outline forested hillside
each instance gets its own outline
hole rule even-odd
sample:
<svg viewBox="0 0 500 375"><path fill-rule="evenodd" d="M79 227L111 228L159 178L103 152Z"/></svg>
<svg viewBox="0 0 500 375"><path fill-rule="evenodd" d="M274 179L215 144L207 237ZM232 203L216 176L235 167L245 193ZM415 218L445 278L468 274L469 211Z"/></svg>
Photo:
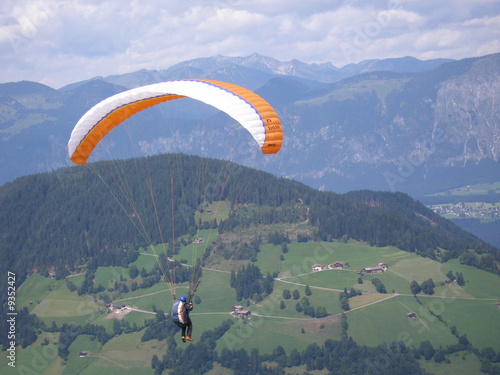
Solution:
<svg viewBox="0 0 500 375"><path fill-rule="evenodd" d="M151 244L166 243L193 230L203 223L195 223L195 213L201 203L226 200L231 203L232 213L226 223L215 223L226 230L251 223L269 224L280 222L308 220L312 235L308 240L330 240L344 237L366 242L378 246L394 245L404 250L442 261L460 257L465 263L498 273L499 251L435 214L405 194L395 193L356 192L346 195L318 191L299 183L224 161L174 154L122 161L102 162L83 167L66 168L55 172L22 177L0 188L0 247L3 270L16 269L21 280L32 271L48 269L61 276L92 259L100 266L119 265L124 263L124 255ZM301 201L308 209L306 216L286 207ZM251 207L259 207L258 214L250 214ZM246 215L237 214L243 206L247 211Z"/></svg>

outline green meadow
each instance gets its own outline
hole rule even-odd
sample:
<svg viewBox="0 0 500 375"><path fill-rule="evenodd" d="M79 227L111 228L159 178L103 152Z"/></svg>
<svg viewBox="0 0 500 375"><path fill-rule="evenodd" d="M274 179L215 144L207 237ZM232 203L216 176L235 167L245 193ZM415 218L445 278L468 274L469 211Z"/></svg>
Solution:
<svg viewBox="0 0 500 375"><path fill-rule="evenodd" d="M237 304L234 291L230 286L230 274L226 272L206 269L202 271L202 275L200 283L195 293L197 295L201 298L201 303L195 306L198 313L210 313L229 312L231 311L231 307Z"/></svg>
<svg viewBox="0 0 500 375"><path fill-rule="evenodd" d="M64 280L57 280L39 275L40 274L34 274L27 279L25 283L19 288L17 302L18 309L25 307L32 313L35 314L49 326L54 322L59 325L66 323L82 324L92 320L101 313L102 306L89 296L78 296L76 292L70 292Z"/></svg>
<svg viewBox="0 0 500 375"><path fill-rule="evenodd" d="M456 326L460 335L466 334L468 339L476 347L480 349L487 347L492 347L500 350L499 336L500 337L499 309L497 305L498 301L490 300L464 299L423 299L424 305L437 314L442 316L449 326Z"/></svg>
<svg viewBox="0 0 500 375"><path fill-rule="evenodd" d="M181 250L179 252L175 257L175 260L185 262L189 265L194 265L197 259L202 257L207 247L211 244L216 241L218 234L217 228L208 229L198 230L195 237L197 239L202 239L202 242L193 242L185 246L181 246Z"/></svg>
<svg viewBox="0 0 500 375"><path fill-rule="evenodd" d="M89 335L79 335L72 343L69 348L69 354L68 358L73 359L68 361L68 363L63 372L63 375L68 374L80 374L93 364L97 359L98 352L100 351L100 343L96 340L92 340ZM89 352L89 357L80 358L79 355L80 352Z"/></svg>
<svg viewBox="0 0 500 375"><path fill-rule="evenodd" d="M231 203L228 201L217 201L207 204L206 204L202 212L198 211L195 216L196 222L202 222L200 223L206 222L210 223L214 221L218 223L222 220L226 220L229 216L231 211Z"/></svg>
<svg viewBox="0 0 500 375"><path fill-rule="evenodd" d="M359 270L365 267L376 266L379 262L384 262L390 265L392 258L396 259L403 254L400 250L394 247L387 247L383 248L371 247L361 243L355 242L344 243L336 241L334 242L309 242L301 243L293 242L288 245L288 252L283 254L281 250L281 246L275 246L268 244L262 245L256 265L261 269L263 273L279 271L280 273L279 277L287 277L300 275L311 272L311 266L315 264L327 265L336 261L340 261L349 262L349 270ZM283 255L285 259L280 262L280 255Z"/></svg>
<svg viewBox="0 0 500 375"><path fill-rule="evenodd" d="M295 348L301 350L314 342L321 344L327 339L341 339L341 334L339 293L346 288L359 290L363 294L349 299L350 310L346 312L349 334L358 344L375 346L383 342L402 341L409 346L418 347L421 341L430 340L435 348L456 344L458 340L451 332L452 325L478 349L490 347L500 351L500 308L500 280L498 276L461 264L455 259L444 264L390 247L378 248L351 241L349 242L293 242L288 245L288 252L283 253L281 246L262 245L255 264L261 269L262 275L277 273L273 293L259 302L237 301L235 291L230 286L230 268L246 262L222 262L203 270L195 295L201 299L192 312L195 340L206 330L214 329L227 319L232 319L234 323L226 334L217 341L217 348L246 349L259 348L260 353L269 353L280 344L287 352ZM119 335L103 345L82 334L72 343L68 362L64 363L57 355L57 333L42 333L34 344L18 351L18 363L41 374L130 374L137 373L152 374L151 357L155 354L161 357L166 348L166 343L153 340L141 343L142 331ZM114 321L102 302L91 296L80 296L75 292L70 292L64 280L56 280L36 274L29 277L19 289L17 301L19 307L26 307L50 326L53 320L59 326L64 323L83 324L87 322L104 326L111 333ZM153 309L160 309L169 314L174 292L177 297L188 292L188 284L176 285L173 291L165 281L146 289L139 289L122 294L113 301L144 311L131 311L122 319L141 328L145 319L155 318ZM468 369L466 373L476 374L480 365L476 356L469 353L451 356L449 365L423 361L422 365L431 372L438 374L453 373L457 368ZM96 272L95 284L110 286L114 280L125 279L131 282L128 269L120 267L99 267ZM306 284L312 293L308 298L313 308L324 307L329 314L326 318L315 319L296 311L296 305L305 295ZM431 278L435 282L434 296L419 294L418 299L410 294L410 283L414 280L420 283ZM158 248L143 251L134 264L149 270L155 267ZM376 275L362 275L360 284L358 270L385 262L389 267L385 273ZM327 265L339 260L350 264L346 269L312 272L312 264ZM230 316L231 307L240 304L252 312L251 319L243 320ZM446 273L463 272L465 283L463 287L447 280ZM187 258L197 253L191 244L182 248L178 257ZM387 294L377 293L372 283L375 276L386 286ZM210 230L198 231L197 237L210 241L215 240ZM283 290L299 291L299 298L283 299ZM83 280L83 274L70 278L76 285ZM81 350L93 353L83 359L77 355ZM409 311L417 314L415 319L407 318ZM1 357L0 365L5 368L6 359ZM46 337L49 345L41 345Z"/></svg>
<svg viewBox="0 0 500 375"><path fill-rule="evenodd" d="M340 339L340 328L332 324L325 324L325 328L320 328L321 324L318 320L303 318L303 320L281 320L255 317L249 322L237 321L225 335L217 341L217 349L227 348L232 349L246 349L258 347L260 353L270 353L275 348L280 345L288 352L295 348L302 350L306 348L309 343L316 342L323 343L327 338L336 339Z"/></svg>
<svg viewBox="0 0 500 375"><path fill-rule="evenodd" d="M101 285L106 289L113 287L114 283L123 279L130 279L129 272L129 268L117 267L100 267L95 271L94 285L97 286ZM140 252L140 254L136 261L135 261L128 266L136 265L140 271L143 267L147 271L151 271L157 264L157 258L160 253L164 251L164 247L160 245L155 247L150 247ZM71 276L67 279L69 280L78 287L80 287L85 277L84 272L75 276Z"/></svg>
<svg viewBox="0 0 500 375"><path fill-rule="evenodd" d="M91 347L91 343L79 342L75 341L70 347L70 354L73 358L77 357L79 352L84 350L89 351L89 356L72 361L75 362L80 362L80 367L78 372L68 372L68 374L75 374L77 373L86 375L111 374L137 374L138 372L142 374L153 374L153 370L151 367L151 358L154 354L161 356L165 351L167 345L156 340L152 340L145 343L141 343L140 338L143 332L135 332L130 334L123 334L114 338L98 348L95 352L86 348Z"/></svg>
<svg viewBox="0 0 500 375"><path fill-rule="evenodd" d="M182 261L191 266L195 264L196 260L202 257L207 247L209 246L217 240L219 233L217 226L221 220L225 220L229 217L231 210L231 206L229 201L217 201L209 204L204 204L203 211L198 210L195 216L195 220L202 226L197 231L194 239L199 240L201 238L202 242L194 241L188 245L182 246L175 258L178 261ZM206 227L209 229L202 229Z"/></svg>
<svg viewBox="0 0 500 375"><path fill-rule="evenodd" d="M57 342L59 334L45 332L38 336L36 342L26 348L16 347L16 367L14 368L7 365L7 359L3 351L0 357L0 369L2 369L2 374L10 375L19 374L31 374L56 375L61 374L64 368L62 359L58 357ZM48 345L41 345L46 338L49 342Z"/></svg>
<svg viewBox="0 0 500 375"><path fill-rule="evenodd" d="M463 289L472 296L478 298L499 298L499 276L468 266L460 264L458 260L450 260L449 262L442 264L443 274L452 271L453 273L460 272L464 273L465 285Z"/></svg>
<svg viewBox="0 0 500 375"><path fill-rule="evenodd" d="M424 258L411 254L406 253L409 255L403 259L398 260L394 265L390 265L389 272L388 273L396 275L409 282L414 280L420 283L431 278L436 282L441 282L446 280L446 276L442 271L442 264L428 258Z"/></svg>
<svg viewBox="0 0 500 375"><path fill-rule="evenodd" d="M58 290L67 291L66 283L62 280L58 280L40 275L41 274L34 274L27 279L18 289L16 299L17 306L20 308L27 307L30 311L52 292Z"/></svg>
<svg viewBox="0 0 500 375"><path fill-rule="evenodd" d="M349 324L349 333L357 343L370 346L374 346L381 342L403 341L408 346L418 346L421 341L430 340L435 347L451 345L457 343L456 337L451 334L449 327L439 321L434 317L412 297L393 295L388 298L377 303L370 304L347 313L347 317ZM412 312L416 313L416 319L409 319L406 314Z"/></svg>

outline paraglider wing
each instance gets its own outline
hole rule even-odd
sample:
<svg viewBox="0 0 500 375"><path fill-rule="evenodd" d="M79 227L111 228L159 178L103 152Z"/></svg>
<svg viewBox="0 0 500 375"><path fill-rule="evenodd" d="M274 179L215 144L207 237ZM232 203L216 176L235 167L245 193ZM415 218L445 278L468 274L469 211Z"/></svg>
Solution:
<svg viewBox="0 0 500 375"><path fill-rule="evenodd" d="M136 88L117 94L102 101L89 110L78 122L73 130L68 145L69 156L74 164L85 164L96 145L115 127L131 116L145 109L164 102L185 97L189 97L213 106L226 113L248 130L259 145L263 153L268 154L277 153L281 147L283 138L281 123L273 108L261 97L249 90L233 84L210 80L178 80L159 83Z"/></svg>

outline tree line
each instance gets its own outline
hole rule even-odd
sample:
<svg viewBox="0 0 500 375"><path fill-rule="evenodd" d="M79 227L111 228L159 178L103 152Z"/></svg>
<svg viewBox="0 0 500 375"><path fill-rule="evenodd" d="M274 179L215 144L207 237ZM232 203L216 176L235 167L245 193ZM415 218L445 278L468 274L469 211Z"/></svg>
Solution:
<svg viewBox="0 0 500 375"><path fill-rule="evenodd" d="M151 365L157 375L167 372L172 375L183 374L193 375L210 371L213 367L213 363L219 363L222 367L231 369L235 375L285 375L288 368L305 365L307 371L326 370L333 374L367 374L384 373L424 375L429 374L421 368L412 350L401 343L392 343L388 345L381 345L375 348L359 345L350 337L339 341L328 339L322 344L312 343L303 350L293 349L287 354L282 346L275 347L271 353L261 354L258 348L254 348L249 352L244 349L234 349L224 348L219 352L215 350L216 341L231 328L232 321L226 321L219 328L202 333L201 340L186 347L179 347L174 341L169 342L167 351L161 360L156 354L152 359Z"/></svg>
<svg viewBox="0 0 500 375"><path fill-rule="evenodd" d="M252 300L255 302L259 302L272 293L274 285L274 278L278 275L270 275L269 273L264 277L258 267L251 263L250 264L241 266L237 271L231 269L230 286L236 290L236 299L239 301L244 300Z"/></svg>

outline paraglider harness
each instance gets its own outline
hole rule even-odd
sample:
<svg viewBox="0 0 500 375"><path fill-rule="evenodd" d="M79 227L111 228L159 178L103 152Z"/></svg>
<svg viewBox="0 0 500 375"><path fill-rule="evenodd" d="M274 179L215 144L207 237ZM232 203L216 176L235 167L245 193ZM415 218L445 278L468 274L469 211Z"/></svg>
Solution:
<svg viewBox="0 0 500 375"><path fill-rule="evenodd" d="M187 326L190 332L191 325L192 327L191 321L189 317L189 313L193 308L192 301L190 297L189 300L183 301L181 299L177 300L174 295L174 302L172 306L171 315L171 321L179 327L183 329L183 334ZM190 336L190 334L187 335Z"/></svg>

